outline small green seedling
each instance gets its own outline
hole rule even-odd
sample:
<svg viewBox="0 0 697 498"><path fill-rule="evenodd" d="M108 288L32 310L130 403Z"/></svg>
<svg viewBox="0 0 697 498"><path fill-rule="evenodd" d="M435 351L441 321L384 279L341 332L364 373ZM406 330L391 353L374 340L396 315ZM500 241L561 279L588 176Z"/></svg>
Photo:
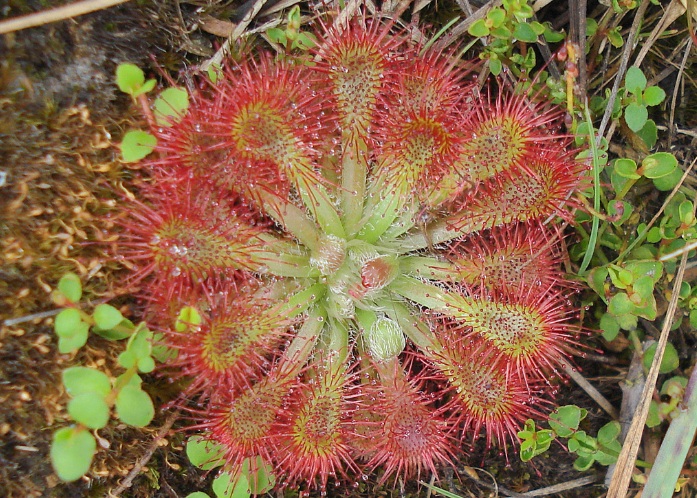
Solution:
<svg viewBox="0 0 697 498"><path fill-rule="evenodd" d="M538 41L540 35L544 35L552 40L559 40L558 33L553 32L550 28L536 21L528 21L535 13L526 0L504 0L501 7L494 7L488 11L485 17L474 22L468 29L470 35L479 38L487 38L487 45L479 57L488 60L490 72L495 75L501 74L504 63L517 73L523 68L529 70L536 66L535 51L529 50L523 55L513 50L515 41L526 43L534 43Z"/></svg>
<svg viewBox="0 0 697 498"><path fill-rule="evenodd" d="M186 113L189 105L188 94L184 88L172 87L162 91L153 104L154 121L157 126L169 126L181 120ZM149 109L149 104L146 98L146 94L154 89L156 82L153 78L146 81L143 71L135 65L128 63L118 65L116 72L116 82L120 90L129 95L143 106ZM157 138L151 133L139 129L126 131L120 145L123 162L136 162L146 157L153 151L157 144Z"/></svg>
<svg viewBox="0 0 697 498"><path fill-rule="evenodd" d="M128 63L122 63L117 66L116 73L116 81L117 85L121 91L131 96L134 100L143 95L153 90L156 84L156 79L150 79L145 82L145 76L142 70L134 64Z"/></svg>
<svg viewBox="0 0 697 498"><path fill-rule="evenodd" d="M580 423L587 415L588 411L573 405L558 407L550 416L548 422L550 429L536 430L534 421L530 420L526 421L524 430L517 434L521 439L520 457L522 461L529 461L534 457L547 451L552 441L557 438L563 438L568 440L567 445L569 451L578 454L573 466L580 471L588 470L595 461L602 465L609 465L616 462L621 446L618 440L621 431L620 424L615 421L609 422L600 429L596 438L579 429Z"/></svg>
<svg viewBox="0 0 697 498"><path fill-rule="evenodd" d="M91 315L77 307L82 294L82 287L77 276L70 272L61 278L53 295L54 302L70 307L64 309L55 317L55 328L61 353L75 352L85 344L90 331L110 340L128 339L125 349L118 357L118 362L126 371L114 379L100 370L81 366L73 366L63 371L62 378L65 389L71 399L67 406L68 415L76 424L58 430L54 435L50 453L52 463L57 475L64 481L72 481L78 479L88 471L96 449L96 438L89 430L100 430L108 425L113 407L120 422L137 427L143 427L149 424L154 416L154 406L149 396L142 388L142 380L138 373L150 373L155 367L153 342L156 338L143 322L136 326L124 317L118 309L104 302L96 306Z"/></svg>
<svg viewBox="0 0 697 498"><path fill-rule="evenodd" d="M288 12L286 27L285 29L277 28L271 28L265 32L271 42L276 43L284 47L287 53L296 50L306 51L316 46L318 42L312 33L300 31L301 23L300 7L296 5Z"/></svg>

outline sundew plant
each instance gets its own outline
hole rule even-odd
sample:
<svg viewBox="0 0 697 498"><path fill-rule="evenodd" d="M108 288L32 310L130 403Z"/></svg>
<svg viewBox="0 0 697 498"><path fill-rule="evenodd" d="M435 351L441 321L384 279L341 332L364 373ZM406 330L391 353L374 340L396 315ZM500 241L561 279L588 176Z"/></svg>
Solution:
<svg viewBox="0 0 697 498"><path fill-rule="evenodd" d="M473 64L439 51L409 44L407 34L385 23L359 18L344 27L321 28L310 57L278 59L263 53L227 65L215 78L191 94L187 113L152 131L157 140L154 157L142 162L150 180L129 205L118 247L121 257L136 264L132 280L146 298L148 319L177 354L161 372L187 382L178 404L195 420L191 431L221 450L216 456L233 475L254 461L272 468L278 485L323 490L330 484L374 472L382 483L417 477L457 462L479 436L505 451L528 418L541 419L554 407L555 381L561 365L578 348L576 314L568 298L574 289L560 270L560 221L568 219L567 201L578 187L586 166L575 160L559 109L494 82L480 92L469 76Z"/></svg>

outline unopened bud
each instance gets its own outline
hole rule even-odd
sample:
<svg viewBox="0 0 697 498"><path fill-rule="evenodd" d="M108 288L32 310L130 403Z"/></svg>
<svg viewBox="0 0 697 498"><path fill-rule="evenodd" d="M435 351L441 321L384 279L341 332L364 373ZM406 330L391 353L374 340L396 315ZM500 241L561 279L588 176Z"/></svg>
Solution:
<svg viewBox="0 0 697 498"><path fill-rule="evenodd" d="M399 355L404 349L406 345L406 340L401 328L397 322L385 317L377 319L365 333L364 339L368 350L372 357L378 361L386 361Z"/></svg>

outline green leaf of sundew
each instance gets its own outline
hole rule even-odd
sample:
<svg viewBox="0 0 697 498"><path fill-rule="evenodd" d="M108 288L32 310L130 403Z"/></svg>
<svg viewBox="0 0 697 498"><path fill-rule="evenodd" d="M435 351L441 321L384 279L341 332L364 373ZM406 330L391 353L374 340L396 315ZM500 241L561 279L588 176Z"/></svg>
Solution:
<svg viewBox="0 0 697 498"><path fill-rule="evenodd" d="M530 43L535 43L538 36L530 25L526 23L517 23L514 29L513 37L520 41Z"/></svg>
<svg viewBox="0 0 697 498"><path fill-rule="evenodd" d="M557 408L550 416L548 423L552 429L558 436L566 438L570 437L577 430L581 420L585 417L582 409L574 405L568 405Z"/></svg>
<svg viewBox="0 0 697 498"><path fill-rule="evenodd" d="M116 81L117 85L121 91L135 97L137 92L142 87L145 82L145 77L143 71L136 65L129 63L118 64L116 71Z"/></svg>
<svg viewBox="0 0 697 498"><path fill-rule="evenodd" d="M648 110L645 106L632 102L625 109L625 120L628 126L632 131L637 132L643 128L648 118Z"/></svg>
<svg viewBox="0 0 697 498"><path fill-rule="evenodd" d="M619 422L615 421L611 421L603 426L598 432L597 438L599 443L606 446L610 444L617 439L621 432L621 426Z"/></svg>
<svg viewBox="0 0 697 498"><path fill-rule="evenodd" d="M480 37L489 36L490 31L483 19L479 19L470 25L468 32L471 36L479 38Z"/></svg>
<svg viewBox="0 0 697 498"><path fill-rule="evenodd" d="M151 399L142 389L128 385L123 387L117 396L115 405L118 417L122 422L135 427L143 427L148 425L152 420L154 416L154 407Z"/></svg>
<svg viewBox="0 0 697 498"><path fill-rule="evenodd" d="M78 303L82 295L82 288L80 279L75 273L67 273L61 277L57 286L58 289L61 294L72 303Z"/></svg>
<svg viewBox="0 0 697 498"><path fill-rule="evenodd" d="M156 137L142 130L129 130L124 136L120 146L123 160L125 162L135 162L141 160L152 152L157 143Z"/></svg>
<svg viewBox="0 0 697 498"><path fill-rule="evenodd" d="M632 179L638 179L642 177L637 173L637 166L634 160L628 159L617 159L614 163L614 171L619 175L625 178Z"/></svg>
<svg viewBox="0 0 697 498"><path fill-rule="evenodd" d="M665 91L661 88L657 86L652 86L647 88L643 93L643 97L644 103L648 106L655 106L660 104L665 99L666 95Z"/></svg>
<svg viewBox="0 0 697 498"><path fill-rule="evenodd" d="M95 307L93 314L93 318L95 321L97 326L104 330L112 329L125 319L119 310L112 306L107 304L100 304Z"/></svg>
<svg viewBox="0 0 697 498"><path fill-rule="evenodd" d="M54 469L59 478L68 482L76 480L83 476L89 470L96 448L96 441L93 435L89 431L74 427L61 428L54 434L50 452L51 461Z"/></svg>
<svg viewBox="0 0 697 498"><path fill-rule="evenodd" d="M226 451L223 446L211 440L207 440L200 436L192 436L187 440L186 447L186 454L192 464L203 470L210 470L223 465L225 462L224 456Z"/></svg>
<svg viewBox="0 0 697 498"><path fill-rule="evenodd" d="M664 152L658 152L644 158L641 168L645 177L654 179L663 177L668 175L675 171L678 166L678 162L675 156L672 154Z"/></svg>
<svg viewBox="0 0 697 498"><path fill-rule="evenodd" d="M679 366L679 357L676 349L669 341L666 345L663 357L659 369L659 373L664 374L671 372ZM654 343L645 350L643 358L643 365L646 370L649 370L653 361L657 347L657 343Z"/></svg>
<svg viewBox="0 0 697 498"><path fill-rule="evenodd" d="M60 353L64 354L76 351L87 343L89 329L89 325L83 322L77 326L73 334L67 337L59 337L58 346Z"/></svg>
<svg viewBox="0 0 697 498"><path fill-rule="evenodd" d="M79 330L77 330L83 323L81 315L77 309L72 308L63 309L55 318L54 327L56 334L60 337L72 337Z"/></svg>
<svg viewBox="0 0 697 498"><path fill-rule="evenodd" d="M101 371L86 367L76 366L64 370L62 374L63 383L69 395L75 397L82 394L91 393L97 393L103 397L111 392L111 382L108 376Z"/></svg>
<svg viewBox="0 0 697 498"><path fill-rule="evenodd" d="M614 316L606 312L601 318L599 324L600 327L603 332L602 337L608 341L613 341L617 336L619 334L620 328L619 324Z"/></svg>
<svg viewBox="0 0 697 498"><path fill-rule="evenodd" d="M153 109L157 124L161 126L169 126L181 120L189 106L188 93L182 88L173 87L163 90L153 104Z"/></svg>
<svg viewBox="0 0 697 498"><path fill-rule="evenodd" d="M104 397L96 393L92 392L78 395L68 403L68 412L73 419L91 429L101 429L107 425L109 418L109 407L106 402Z"/></svg>
<svg viewBox="0 0 697 498"><path fill-rule="evenodd" d="M644 91L645 87L646 89L647 82L646 78L640 68L633 66L627 70L625 81L625 86L628 91L633 94L636 95Z"/></svg>

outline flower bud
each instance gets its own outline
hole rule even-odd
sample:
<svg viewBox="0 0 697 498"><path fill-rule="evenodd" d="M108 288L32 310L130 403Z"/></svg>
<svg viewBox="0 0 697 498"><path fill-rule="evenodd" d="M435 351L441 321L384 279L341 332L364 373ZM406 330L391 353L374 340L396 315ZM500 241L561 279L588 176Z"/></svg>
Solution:
<svg viewBox="0 0 697 498"><path fill-rule="evenodd" d="M406 345L406 340L401 328L397 322L386 317L382 317L377 319L365 333L364 338L367 348L371 355L375 360L380 362L388 360L397 356L403 351Z"/></svg>

